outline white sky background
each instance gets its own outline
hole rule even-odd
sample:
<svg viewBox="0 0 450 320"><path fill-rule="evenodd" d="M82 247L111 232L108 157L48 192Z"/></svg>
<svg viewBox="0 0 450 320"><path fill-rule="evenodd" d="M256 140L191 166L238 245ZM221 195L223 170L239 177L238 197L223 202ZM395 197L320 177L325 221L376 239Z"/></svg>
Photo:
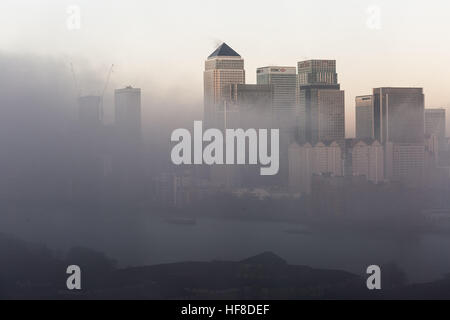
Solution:
<svg viewBox="0 0 450 320"><path fill-rule="evenodd" d="M256 81L256 67L268 65L296 65L297 61L312 58L336 59L341 86L346 92L346 123L348 136L354 135L354 99L356 95L370 94L373 87L386 86L419 86L425 89L426 107L450 106L450 0L409 1L353 0L341 1L325 0L319 1L279 0L275 1L199 0L154 1L134 0L89 0L85 1L45 0L1 0L0 5L0 50L9 53L48 55L81 64L86 62L102 76L106 75L109 65L116 64L113 80L117 86L132 85L143 89L144 108L154 100L178 107L185 104L202 110L204 60L223 40L244 57L248 84ZM65 23L68 17L66 10L69 5L78 5L81 10L81 29L69 31ZM380 7L380 29L369 28L367 23L370 18L367 9L372 6ZM106 93L112 95L113 87Z"/></svg>

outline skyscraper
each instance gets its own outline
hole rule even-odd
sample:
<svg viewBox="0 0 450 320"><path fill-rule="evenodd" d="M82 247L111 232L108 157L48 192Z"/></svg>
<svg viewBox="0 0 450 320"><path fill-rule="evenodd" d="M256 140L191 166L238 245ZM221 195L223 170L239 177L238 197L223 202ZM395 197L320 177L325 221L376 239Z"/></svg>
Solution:
<svg viewBox="0 0 450 320"><path fill-rule="evenodd" d="M294 110L296 103L296 67L269 66L267 67L262 67L257 69L257 84L262 85L271 85L273 90L272 97L272 105L274 110L283 109Z"/></svg>
<svg viewBox="0 0 450 320"><path fill-rule="evenodd" d="M359 139L373 138L373 95L367 95L365 96L360 96L356 97L355 101L356 109L355 107L356 115L356 138Z"/></svg>
<svg viewBox="0 0 450 320"><path fill-rule="evenodd" d="M225 43L222 43L207 59L205 63L204 80L204 119L206 127L213 127L217 125L218 119L217 120L218 111L223 110L224 104L230 97L227 93L229 92L229 86L232 84L245 84L245 78L244 61L239 54Z"/></svg>
<svg viewBox="0 0 450 320"><path fill-rule="evenodd" d="M233 104L231 92L231 85L241 84L245 84L245 78L244 61L239 54L225 43L222 43L207 59L205 63L204 80L204 125L207 129L212 127L222 129L235 127L239 125L239 109ZM227 188L234 187L240 184L239 171L236 166L223 164L223 165L218 164L206 169L213 184Z"/></svg>
<svg viewBox="0 0 450 320"><path fill-rule="evenodd" d="M425 134L430 136L432 135L436 136L441 139L446 137L446 114L445 109L441 108L437 108L431 109L425 109L424 119L425 123Z"/></svg>
<svg viewBox="0 0 450 320"><path fill-rule="evenodd" d="M257 108L255 109L263 108L267 108L271 107L272 97L272 89L270 85L246 84L237 84L233 85L230 85L230 100L231 100L242 108Z"/></svg>
<svg viewBox="0 0 450 320"><path fill-rule="evenodd" d="M315 85L324 86L329 85L333 89L339 89L335 86L338 84L338 76L336 72L336 60L308 60L306 61L298 62L298 82L299 86Z"/></svg>
<svg viewBox="0 0 450 320"><path fill-rule="evenodd" d="M385 161L386 177L391 180L398 181L410 186L417 187L421 185L423 176L425 151L424 142L424 96L422 88L396 88L386 87L373 89L374 134L375 138L385 145Z"/></svg>
<svg viewBox="0 0 450 320"><path fill-rule="evenodd" d="M318 90L317 94L318 100L318 141L331 140L343 140L345 137L345 102L344 91L340 90Z"/></svg>
<svg viewBox="0 0 450 320"><path fill-rule="evenodd" d="M271 112L272 122L271 126L280 130L280 158L279 183L284 185L288 183L289 166L288 159L288 149L291 142L294 141L296 124L295 119L296 93L296 67L271 66L263 67L257 69L257 81L258 85L270 85L272 89L272 108Z"/></svg>
<svg viewBox="0 0 450 320"><path fill-rule="evenodd" d="M270 85L272 89L272 99L271 103L272 109L272 126L286 132L289 142L294 139L295 129L295 120L296 94L296 82L297 84L296 67L271 66L266 67L257 68L257 85Z"/></svg>
<svg viewBox="0 0 450 320"><path fill-rule="evenodd" d="M127 87L115 90L115 127L117 140L115 144L114 153L112 164L115 182L114 185L118 186L118 196L129 200L138 198L142 196L143 184L142 174L143 170L141 138L141 89L128 86Z"/></svg>
<svg viewBox="0 0 450 320"><path fill-rule="evenodd" d="M238 107L240 127L245 128L271 128L272 96L272 87L269 85L247 84L235 84L230 86L230 97L231 103Z"/></svg>
<svg viewBox="0 0 450 320"><path fill-rule="evenodd" d="M230 85L230 99L232 103L228 109L237 110L238 116L237 127L245 129L254 128L270 128L272 117L272 87L269 85L247 84ZM261 176L259 165L247 165L239 167L240 186L253 187L268 184L271 180L266 176ZM248 150L246 150L246 158L249 158ZM228 127L233 124L232 122Z"/></svg>
<svg viewBox="0 0 450 320"><path fill-rule="evenodd" d="M116 128L123 139L127 139L130 142L140 143L141 135L141 89L128 86L125 88L115 90L115 122Z"/></svg>
<svg viewBox="0 0 450 320"><path fill-rule="evenodd" d="M336 64L336 60L309 60L307 61L298 62L298 85L297 89L298 99L298 137L301 143L308 142L315 143L326 140L337 140L345 138L345 114L344 91L340 90L340 86L337 81Z"/></svg>
<svg viewBox="0 0 450 320"><path fill-rule="evenodd" d="M374 130L374 134L375 138L382 143L388 142L397 143L424 143L424 96L422 88L375 88L373 91Z"/></svg>

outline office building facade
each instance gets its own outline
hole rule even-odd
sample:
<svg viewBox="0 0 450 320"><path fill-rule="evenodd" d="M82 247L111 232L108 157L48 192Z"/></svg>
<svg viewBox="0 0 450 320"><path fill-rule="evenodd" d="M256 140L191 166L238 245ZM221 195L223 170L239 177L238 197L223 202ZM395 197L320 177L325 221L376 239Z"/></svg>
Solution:
<svg viewBox="0 0 450 320"><path fill-rule="evenodd" d="M368 181L375 183L379 183L384 181L384 148L378 141L374 140L358 140L353 144L351 152L352 174L354 176L365 176Z"/></svg>
<svg viewBox="0 0 450 320"><path fill-rule="evenodd" d="M270 85L272 89L272 106L274 110L285 109L293 111L296 105L296 85L297 79L295 67L270 66L266 67L257 68L257 85Z"/></svg>
<svg viewBox="0 0 450 320"><path fill-rule="evenodd" d="M425 151L424 128L424 96L422 88L401 88L385 87L373 89L373 111L374 137L385 146L385 173L388 180L401 182L405 185L412 187L420 187L422 182L424 166Z"/></svg>
<svg viewBox="0 0 450 320"><path fill-rule="evenodd" d="M425 135L430 136L435 136L441 139L445 138L446 134L446 113L445 109L441 108L432 108L428 109L425 109L424 118Z"/></svg>
<svg viewBox="0 0 450 320"><path fill-rule="evenodd" d="M129 86L122 89L115 89L115 126L122 138L126 138L130 142L135 141L137 144L141 139L141 89Z"/></svg>
<svg viewBox="0 0 450 320"><path fill-rule="evenodd" d="M424 96L422 88L375 88L373 91L374 130L374 137L383 144L387 142L398 143L423 143L424 137Z"/></svg>
<svg viewBox="0 0 450 320"><path fill-rule="evenodd" d="M223 111L230 99L229 90L230 85L235 84L245 84L245 78L244 61L239 54L225 43L223 43L208 57L205 63L204 80L204 121L206 127L215 127L219 121L217 118L219 111Z"/></svg>
<svg viewBox="0 0 450 320"><path fill-rule="evenodd" d="M341 139L345 139L345 104L344 91L341 91L336 70L336 60L309 60L298 62L298 69L297 102L298 106L297 113L298 138L301 143L310 142L314 144L320 141Z"/></svg>
<svg viewBox="0 0 450 320"><path fill-rule="evenodd" d="M385 147L386 149L386 174L389 180L402 182L405 186L412 187L421 187L423 182L423 176L425 164L425 148L424 144L410 143L396 143L388 142Z"/></svg>
<svg viewBox="0 0 450 320"><path fill-rule="evenodd" d="M305 194L310 194L312 177L315 173L317 175L328 174L335 176L343 176L342 148L338 142L335 141L327 143L320 142L313 146L309 143L307 143L300 145L295 142L290 145L289 150L289 187L291 191L304 193Z"/></svg>
<svg viewBox="0 0 450 320"><path fill-rule="evenodd" d="M271 127L280 130L280 169L278 175L280 185L286 185L288 182L288 176L289 170L288 165L288 151L289 145L295 140L296 125L295 118L296 96L296 68L283 66L269 66L257 68L257 85L268 85L272 88L271 115Z"/></svg>
<svg viewBox="0 0 450 320"><path fill-rule="evenodd" d="M360 96L356 97L355 102L356 138L361 139L373 138L373 95L367 95L365 96Z"/></svg>

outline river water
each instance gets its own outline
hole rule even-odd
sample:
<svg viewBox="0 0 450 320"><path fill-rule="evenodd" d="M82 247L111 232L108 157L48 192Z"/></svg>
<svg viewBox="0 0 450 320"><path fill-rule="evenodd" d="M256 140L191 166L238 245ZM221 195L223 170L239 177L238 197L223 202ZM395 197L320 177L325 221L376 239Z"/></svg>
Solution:
<svg viewBox="0 0 450 320"><path fill-rule="evenodd" d="M201 218L192 226L172 224L168 223L162 217L146 215L108 216L62 214L57 212L49 213L30 213L26 215L8 212L0 215L0 232L13 235L31 242L44 244L52 249L63 253L72 246L82 246L101 251L110 257L116 259L121 267L188 261L239 260L267 251L272 251L291 264L306 265L317 268L336 269L344 270L359 274L364 274L367 266L373 264L382 265L386 263L395 262L407 273L409 282L423 282L437 279L450 272L450 235L442 234L424 234L406 237L388 236L380 234L366 234L361 232L308 230L304 232L285 232L291 230L304 230L303 226L280 222L247 221L213 218Z"/></svg>

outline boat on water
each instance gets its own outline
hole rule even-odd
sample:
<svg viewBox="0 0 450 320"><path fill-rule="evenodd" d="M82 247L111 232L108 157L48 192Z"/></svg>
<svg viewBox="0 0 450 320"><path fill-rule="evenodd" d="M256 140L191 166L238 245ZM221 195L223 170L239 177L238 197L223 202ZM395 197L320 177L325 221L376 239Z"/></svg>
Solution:
<svg viewBox="0 0 450 320"><path fill-rule="evenodd" d="M291 234L306 235L311 233L310 230L304 229L287 229L283 231L286 233Z"/></svg>
<svg viewBox="0 0 450 320"><path fill-rule="evenodd" d="M197 224L197 220L195 218L183 217L169 217L171 218L167 218L166 221L167 223L172 224L181 225L192 226Z"/></svg>

